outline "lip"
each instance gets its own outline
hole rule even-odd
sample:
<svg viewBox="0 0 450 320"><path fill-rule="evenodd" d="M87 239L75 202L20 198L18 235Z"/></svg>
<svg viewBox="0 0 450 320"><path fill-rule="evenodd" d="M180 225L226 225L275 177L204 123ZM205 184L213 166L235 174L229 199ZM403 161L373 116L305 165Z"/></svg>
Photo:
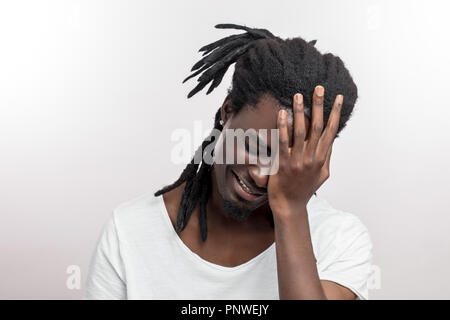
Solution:
<svg viewBox="0 0 450 320"><path fill-rule="evenodd" d="M265 194L258 191L255 191L253 186L249 184L232 170L233 176L234 186L236 191L240 197L248 201L254 201L258 199L263 197ZM252 194L247 192L241 185L239 181L240 178L250 190Z"/></svg>

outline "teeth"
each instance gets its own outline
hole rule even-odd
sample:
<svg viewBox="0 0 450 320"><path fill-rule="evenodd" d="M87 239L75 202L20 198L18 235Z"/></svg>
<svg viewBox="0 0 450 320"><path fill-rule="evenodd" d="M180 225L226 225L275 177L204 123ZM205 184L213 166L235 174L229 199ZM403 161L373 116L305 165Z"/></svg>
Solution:
<svg viewBox="0 0 450 320"><path fill-rule="evenodd" d="M252 194L253 194L248 187L244 182L244 181L239 178L238 179L240 183L240 184L247 193Z"/></svg>

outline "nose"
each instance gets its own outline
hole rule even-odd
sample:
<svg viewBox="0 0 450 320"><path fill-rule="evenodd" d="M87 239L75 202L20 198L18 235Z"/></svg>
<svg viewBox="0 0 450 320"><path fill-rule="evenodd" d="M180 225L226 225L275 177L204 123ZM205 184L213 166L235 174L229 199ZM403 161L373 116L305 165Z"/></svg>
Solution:
<svg viewBox="0 0 450 320"><path fill-rule="evenodd" d="M261 167L257 165L254 165L249 168L249 173L250 177L254 180L256 185L261 188L266 188L268 183L269 175L265 174Z"/></svg>

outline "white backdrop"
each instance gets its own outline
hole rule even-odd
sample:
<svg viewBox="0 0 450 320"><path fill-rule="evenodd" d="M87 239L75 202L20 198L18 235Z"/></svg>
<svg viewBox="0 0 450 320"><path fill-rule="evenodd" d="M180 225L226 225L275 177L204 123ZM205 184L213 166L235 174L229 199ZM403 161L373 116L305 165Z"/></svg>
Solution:
<svg viewBox="0 0 450 320"><path fill-rule="evenodd" d="M84 283L91 254L104 222L117 204L172 182L185 166L171 163L170 152L174 144L170 139L172 132L179 128L193 129L194 120L202 121L205 130L211 127L215 110L221 105L231 78L231 69L221 86L207 97L202 93L187 101L186 96L195 81L182 85L181 81L200 56L197 51L201 46L231 33L213 28L216 23L235 23L268 29L280 37L300 36L307 40L318 39L317 48L323 52L333 52L343 59L358 85L360 95L354 115L333 148L331 176L318 193L335 207L358 215L370 230L374 246L374 261L381 273L381 287L370 292L373 299L450 298L450 250L449 143L450 105L447 98L450 67L448 56L449 4L443 1L166 1L1 1L0 7L0 298L79 299L83 291L66 285L68 265L79 266Z"/></svg>

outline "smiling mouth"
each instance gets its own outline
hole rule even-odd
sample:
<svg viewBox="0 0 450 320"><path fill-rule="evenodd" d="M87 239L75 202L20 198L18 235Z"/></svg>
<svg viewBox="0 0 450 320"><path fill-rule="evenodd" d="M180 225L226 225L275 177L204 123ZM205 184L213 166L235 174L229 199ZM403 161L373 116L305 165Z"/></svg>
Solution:
<svg viewBox="0 0 450 320"><path fill-rule="evenodd" d="M245 182L238 177L238 181L245 191L250 194L254 194L245 183Z"/></svg>
<svg viewBox="0 0 450 320"><path fill-rule="evenodd" d="M237 190L239 195L246 200L252 201L257 199L264 195L265 195L265 193L257 192L253 190L255 189L247 185L245 181L238 176L234 171L232 171L238 186L237 185Z"/></svg>

